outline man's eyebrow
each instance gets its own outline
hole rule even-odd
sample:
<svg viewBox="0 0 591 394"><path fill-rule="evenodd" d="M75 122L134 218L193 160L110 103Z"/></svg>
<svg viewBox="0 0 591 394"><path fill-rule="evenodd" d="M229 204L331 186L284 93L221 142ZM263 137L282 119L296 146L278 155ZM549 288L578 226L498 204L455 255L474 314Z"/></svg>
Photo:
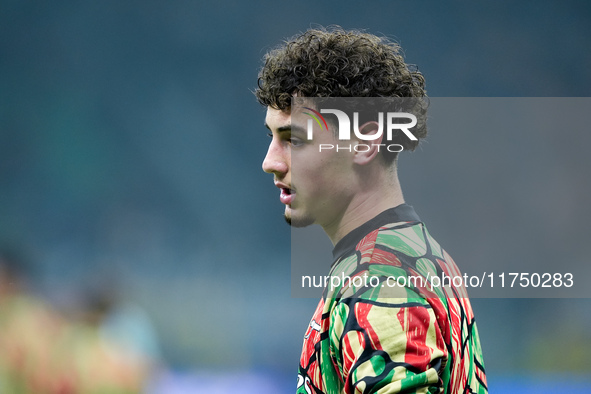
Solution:
<svg viewBox="0 0 591 394"><path fill-rule="evenodd" d="M306 133L308 131L305 128L298 125L294 125L292 124L290 128L293 131L291 132L295 132Z"/></svg>
<svg viewBox="0 0 591 394"><path fill-rule="evenodd" d="M279 133L286 132L293 132L291 131L300 132L305 132L307 131L303 128L299 126L295 125L285 125L277 128L277 132ZM271 129L265 121L264 125L266 128L272 131Z"/></svg>

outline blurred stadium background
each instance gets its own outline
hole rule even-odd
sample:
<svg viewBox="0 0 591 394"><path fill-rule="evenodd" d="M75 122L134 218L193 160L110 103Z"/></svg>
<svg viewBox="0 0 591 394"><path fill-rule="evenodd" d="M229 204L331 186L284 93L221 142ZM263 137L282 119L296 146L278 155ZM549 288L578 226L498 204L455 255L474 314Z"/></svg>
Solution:
<svg viewBox="0 0 591 394"><path fill-rule="evenodd" d="M417 64L426 77L429 94L434 97L586 97L591 91L591 7L586 1L381 1L353 2L199 1L76 1L2 0L0 7L0 246L25 264L26 291L70 320L83 321L132 345L152 364L144 390L148 394L206 393L293 393L302 335L318 300L290 298L290 231L281 218L281 206L270 177L259 169L268 143L263 123L264 112L251 94L263 54L283 39L316 24L361 28L399 40L409 62ZM475 187L495 204L475 200L460 171L478 161L480 152L459 151L442 159L423 154L420 167L405 167L405 156L401 160L404 193L460 265L482 254L501 253L507 240L494 231L465 234L469 221L456 220L458 212L472 221L495 217L501 229L504 219L519 216L525 232L545 222L529 224L522 211L531 204L534 218L550 203L561 202L574 220L555 223L554 232L565 234L555 254L588 264L589 206L588 159L579 165L589 138L567 133L568 142L541 134L547 159L556 164L556 173L537 173L535 165L519 167L529 151L510 152L498 159L513 164L522 178L561 192L550 195L521 192L519 182L511 181L511 192L485 188L490 184L501 186L513 167L504 166L504 173L487 172ZM587 299L481 299L473 301L483 344L490 391L502 393L591 392L591 302ZM430 193L421 170L436 168L438 193ZM97 310L102 314L99 323L91 312Z"/></svg>

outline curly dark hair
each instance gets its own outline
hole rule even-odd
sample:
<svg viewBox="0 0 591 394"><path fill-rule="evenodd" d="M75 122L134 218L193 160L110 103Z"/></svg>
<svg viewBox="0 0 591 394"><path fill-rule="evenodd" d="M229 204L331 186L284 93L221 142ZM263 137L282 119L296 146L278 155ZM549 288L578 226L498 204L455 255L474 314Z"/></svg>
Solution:
<svg viewBox="0 0 591 394"><path fill-rule="evenodd" d="M261 105L283 110L290 108L292 97L359 97L426 98L425 79L415 66L406 64L399 45L385 37L379 37L362 31L352 30L348 31L338 27L328 29L322 28L309 30L293 37L265 55L264 64L259 73L258 86L254 93ZM426 125L420 121L414 132L418 138L426 137ZM419 100L421 104L418 112L421 116L426 110L426 100ZM411 141L405 143L403 148L413 150L418 143Z"/></svg>

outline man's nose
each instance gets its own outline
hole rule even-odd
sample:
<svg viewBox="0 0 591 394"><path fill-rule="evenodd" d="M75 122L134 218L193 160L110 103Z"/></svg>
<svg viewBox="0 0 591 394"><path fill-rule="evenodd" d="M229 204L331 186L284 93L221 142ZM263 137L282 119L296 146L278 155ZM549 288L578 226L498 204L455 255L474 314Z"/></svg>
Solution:
<svg viewBox="0 0 591 394"><path fill-rule="evenodd" d="M267 153L263 161L262 166L263 171L274 174L279 175L284 175L287 173L288 169L287 159L284 150L276 142L271 142L268 149Z"/></svg>

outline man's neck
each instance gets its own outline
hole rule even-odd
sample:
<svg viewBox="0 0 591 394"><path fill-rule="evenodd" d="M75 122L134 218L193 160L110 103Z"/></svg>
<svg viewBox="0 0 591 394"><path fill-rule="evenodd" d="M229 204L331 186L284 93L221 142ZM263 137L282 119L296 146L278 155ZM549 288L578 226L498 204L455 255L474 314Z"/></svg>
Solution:
<svg viewBox="0 0 591 394"><path fill-rule="evenodd" d="M322 226L324 230L334 245L350 232L386 210L397 206L404 203L403 195L397 177L395 177L395 182L386 184L381 183L382 187L367 188L366 191L356 194L341 217L336 220L332 223Z"/></svg>

